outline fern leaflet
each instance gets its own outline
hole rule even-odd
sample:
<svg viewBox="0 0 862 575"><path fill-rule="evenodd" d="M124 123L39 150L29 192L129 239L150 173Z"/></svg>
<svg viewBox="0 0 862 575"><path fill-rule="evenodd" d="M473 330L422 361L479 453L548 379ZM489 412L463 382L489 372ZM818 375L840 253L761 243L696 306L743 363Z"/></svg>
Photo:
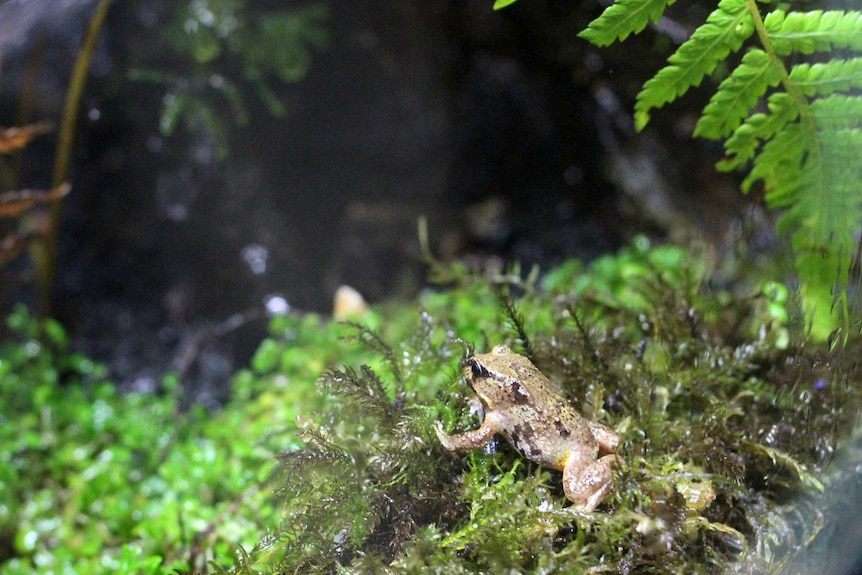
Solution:
<svg viewBox="0 0 862 575"><path fill-rule="evenodd" d="M826 12L818 10L806 13L796 12L786 13L782 10L775 10L764 17L764 27L771 41L773 49L776 55L786 56L792 53L809 54L816 52L828 52L835 49L845 49L862 50L862 13L854 12L830 11Z"/></svg>
<svg viewBox="0 0 862 575"><path fill-rule="evenodd" d="M705 109L695 128L694 136L717 139L727 136L735 130L769 87L775 87L781 80L781 71L763 50L754 49L745 54L741 63L728 78L723 81Z"/></svg>
<svg viewBox="0 0 862 575"><path fill-rule="evenodd" d="M746 11L745 0L720 0L718 7L694 33L668 60L669 65L662 69L651 79L647 81L638 96L635 106L635 123L638 130L642 129L649 121L649 113L651 109L660 107L684 94L687 90L700 84L704 76L713 72L718 64L724 60L730 52L739 50L744 41L753 34L754 28L751 16Z"/></svg>
<svg viewBox="0 0 862 575"><path fill-rule="evenodd" d="M852 88L862 88L862 57L848 60L834 60L827 63L815 64L801 64L794 66L790 74L790 82L796 86L805 96L828 95L840 91L846 91Z"/></svg>
<svg viewBox="0 0 862 575"><path fill-rule="evenodd" d="M622 41L632 34L642 31L649 22L657 22L667 6L673 4L675 0L619 0L605 11L600 18L591 23L589 27L579 33L579 37L583 38L598 46L608 45L618 40Z"/></svg>
<svg viewBox="0 0 862 575"><path fill-rule="evenodd" d="M795 107L792 99L788 94L781 92L771 94L767 100L767 107L771 114L757 113L750 115L743 124L739 126L725 143L725 147L728 157L721 161L717 166L720 171L728 171L742 167L755 156L756 151L764 141L768 141L778 133L790 122L796 120L799 110ZM745 192L749 189L744 187Z"/></svg>

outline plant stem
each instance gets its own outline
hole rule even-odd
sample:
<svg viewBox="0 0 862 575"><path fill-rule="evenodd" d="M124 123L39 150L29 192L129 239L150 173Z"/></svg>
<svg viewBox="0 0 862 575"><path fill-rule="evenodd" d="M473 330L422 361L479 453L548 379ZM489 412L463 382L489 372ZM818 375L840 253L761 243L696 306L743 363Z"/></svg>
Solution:
<svg viewBox="0 0 862 575"><path fill-rule="evenodd" d="M88 27L83 44L77 56L66 98L62 122L60 129L53 176L53 188L63 185L67 178L69 161L73 145L81 97L98 35L104 23L111 0L100 0ZM40 291L39 318L44 320L50 312L55 272L61 204L61 199L52 201L47 236L41 244L41 253L35 257Z"/></svg>
<svg viewBox="0 0 862 575"><path fill-rule="evenodd" d="M812 110L805 95L801 93L796 84L791 80L782 60L776 53L759 11L756 0L746 0L746 4L759 39L772 64L780 69L782 86L795 103L800 116L800 126L814 144L810 150L811 157L808 161L814 161L818 169L822 166L822 156Z"/></svg>

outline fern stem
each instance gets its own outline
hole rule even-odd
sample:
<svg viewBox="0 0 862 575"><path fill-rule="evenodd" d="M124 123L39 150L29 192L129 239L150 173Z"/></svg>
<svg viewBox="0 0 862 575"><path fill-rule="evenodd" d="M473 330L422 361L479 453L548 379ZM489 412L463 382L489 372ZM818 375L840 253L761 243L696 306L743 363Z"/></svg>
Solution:
<svg viewBox="0 0 862 575"><path fill-rule="evenodd" d="M787 70L781 58L776 54L757 5L756 0L746 0L746 4L753 21L754 26L759 39L773 66L777 66L780 70L782 87L796 104L800 119L800 125L810 138L810 142L818 142L813 114L806 98L790 78ZM820 146L816 145L812 147L811 152L816 155L816 165L821 165L822 160Z"/></svg>

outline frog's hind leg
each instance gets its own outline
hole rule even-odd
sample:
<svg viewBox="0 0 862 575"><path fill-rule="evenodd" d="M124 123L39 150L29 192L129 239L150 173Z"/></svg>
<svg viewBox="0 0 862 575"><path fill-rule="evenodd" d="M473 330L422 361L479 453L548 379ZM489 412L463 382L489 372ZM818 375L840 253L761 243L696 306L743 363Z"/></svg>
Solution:
<svg viewBox="0 0 862 575"><path fill-rule="evenodd" d="M620 441L620 436L615 431L604 425L591 421L587 421L587 423L593 436L598 444L601 452L606 453L614 453Z"/></svg>
<svg viewBox="0 0 862 575"><path fill-rule="evenodd" d="M612 487L612 472L611 467L615 460L615 455L608 455L588 463L587 458L569 460L568 464L563 471L563 483L564 491L568 499L572 501L576 510L583 512L589 512L599 505Z"/></svg>

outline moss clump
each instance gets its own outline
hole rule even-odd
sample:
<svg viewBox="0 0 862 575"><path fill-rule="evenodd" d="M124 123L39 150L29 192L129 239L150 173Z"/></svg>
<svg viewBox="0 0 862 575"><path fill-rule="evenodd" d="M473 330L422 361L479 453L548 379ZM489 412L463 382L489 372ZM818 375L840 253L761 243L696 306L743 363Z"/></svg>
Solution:
<svg viewBox="0 0 862 575"><path fill-rule="evenodd" d="M790 343L786 308L777 309L773 291L735 300L725 293L711 293L700 272L679 249L631 249L584 272L574 264L542 278L497 273L507 281L487 282L488 275L455 269L457 289L423 298L424 311L411 333L378 333L354 325L354 339L378 359L375 366L329 370L318 379L322 408L304 427L304 447L282 455L278 482L284 520L276 531L234 566L239 573L267 566L278 572L503 572L559 572L718 573L731 564L738 572L771 570L778 555L801 551L817 534L819 524L803 520L792 509L809 507L823 488L818 478L831 459L836 438L847 428L859 402L845 382L857 374L834 372L824 351ZM576 514L562 493L559 475L522 459L506 445L493 455L476 452L453 458L435 440L431 422L439 418L461 430L478 424L467 403L472 394L459 380L457 367L467 347L460 336L476 344L478 352L500 342L526 353L586 416L616 428L623 436L613 490L594 514Z"/></svg>

